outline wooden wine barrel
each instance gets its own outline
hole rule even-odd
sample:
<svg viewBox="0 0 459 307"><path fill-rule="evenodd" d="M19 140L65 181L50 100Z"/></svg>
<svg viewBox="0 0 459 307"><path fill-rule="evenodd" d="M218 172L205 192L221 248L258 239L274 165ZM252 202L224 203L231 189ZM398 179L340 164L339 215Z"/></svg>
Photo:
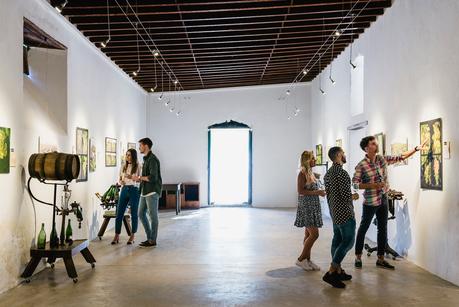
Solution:
<svg viewBox="0 0 459 307"><path fill-rule="evenodd" d="M32 154L29 160L28 167L30 176L42 180L63 180L70 181L78 178L80 170L80 160L78 155L54 152L46 153Z"/></svg>

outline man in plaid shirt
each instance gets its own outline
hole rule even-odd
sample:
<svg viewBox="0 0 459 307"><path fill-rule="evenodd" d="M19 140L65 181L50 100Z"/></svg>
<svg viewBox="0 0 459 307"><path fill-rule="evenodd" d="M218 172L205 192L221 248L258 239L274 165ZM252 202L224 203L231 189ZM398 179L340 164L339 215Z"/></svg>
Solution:
<svg viewBox="0 0 459 307"><path fill-rule="evenodd" d="M387 233L388 205L387 194L389 187L387 176L387 166L407 159L420 150L423 146L417 146L412 150L404 153L400 156L383 156L378 154L379 148L376 138L371 136L361 139L360 146L366 154L365 158L356 166L353 178L353 184L355 189L364 189L364 199L361 223L357 233L355 249L356 258L355 263L355 268L362 268L362 262L361 257L363 249L365 236L373 218L376 214L378 232L377 237L377 252L378 258L376 266L388 269L394 269L395 267L387 262L384 258L385 250L387 243Z"/></svg>

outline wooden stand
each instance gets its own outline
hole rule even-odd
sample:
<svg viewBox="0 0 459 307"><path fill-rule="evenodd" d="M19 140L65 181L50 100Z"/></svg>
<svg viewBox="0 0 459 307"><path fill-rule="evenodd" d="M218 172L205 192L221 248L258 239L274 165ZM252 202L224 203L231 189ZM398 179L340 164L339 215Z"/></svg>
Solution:
<svg viewBox="0 0 459 307"><path fill-rule="evenodd" d="M168 207L168 203L173 204L176 210L176 215L178 215L181 211L181 199L180 195L181 189L181 183L176 183L174 184L163 184L162 187L163 193L166 197L166 207L167 209L170 205ZM168 191L175 192L174 194L169 194Z"/></svg>
<svg viewBox="0 0 459 307"><path fill-rule="evenodd" d="M54 263L57 258L63 258L68 275L75 283L78 281L77 277L78 277L72 257L77 253L81 253L86 261L86 262L91 264L94 269L96 260L90 252L88 248L89 244L89 240L75 240L71 246L66 245L55 248L50 248L48 241L45 248L46 249L31 248L30 253L31 259L25 269L21 276L27 283L30 282L30 278L34 272L39 263L42 258L47 258L47 262L54 268Z"/></svg>
<svg viewBox="0 0 459 307"><path fill-rule="evenodd" d="M101 240L111 219L116 217L116 211L106 211L104 214L104 220L102 225L98 233L98 236L100 240ZM132 230L130 224L130 216L126 213L123 218L123 223L125 227L128 236L131 236L132 232Z"/></svg>

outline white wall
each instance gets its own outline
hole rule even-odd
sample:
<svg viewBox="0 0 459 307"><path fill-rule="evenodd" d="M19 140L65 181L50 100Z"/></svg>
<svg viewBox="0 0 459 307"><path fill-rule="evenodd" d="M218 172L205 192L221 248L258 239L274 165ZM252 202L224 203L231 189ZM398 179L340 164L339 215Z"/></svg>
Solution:
<svg viewBox="0 0 459 307"><path fill-rule="evenodd" d="M277 100L286 89L286 85L250 87L184 92L177 99L180 103L175 109L182 109L183 116L177 117L164 106L165 97L160 103L157 98L159 94L152 95L147 107L147 125L148 135L152 137L154 144L153 150L157 153L162 163L163 182L177 182L196 181L200 182L200 200L202 205L207 204L207 127L213 124L231 120L242 122L253 128L253 206L286 207L296 207L296 172L301 152L306 149L307 137L307 115L305 111L308 107L310 94L308 85L303 84L293 89L289 101L290 113L295 103L302 110L297 117L288 121L284 103ZM183 97L191 97L191 100L184 100Z"/></svg>
<svg viewBox="0 0 459 307"><path fill-rule="evenodd" d="M94 237L102 221L102 211L94 195L95 192L101 192L116 180L117 168L104 168L104 138L108 136L117 138L126 146L126 142L134 142L146 134L145 113L146 93L77 31L74 27L43 0L0 0L0 127L11 127L12 138L11 145L16 150L18 166L10 168L10 174L0 174L1 203L0 226L0 293L12 287L19 281L19 276L29 258L29 249L34 239L34 215L32 205L24 187L25 180L28 176L27 167L28 157L38 150L38 136L47 143L55 144L62 152L73 152L75 145L75 128L80 127L89 129L90 137L95 140L98 153L96 173L90 173L88 182L71 184L73 195L72 199L81 203L85 219L82 229L78 230L73 216L75 237L80 238ZM23 19L25 16L43 30L68 47L66 62L51 52L49 65L42 63L34 68L38 76L48 72L49 84L33 78L23 77L22 70ZM51 209L37 203L37 227L44 221L49 236L51 223ZM37 183L33 186L39 197L50 200L51 194L48 188ZM67 81L67 88L61 91L56 85L56 78L63 70ZM59 106L56 97L65 97ZM31 55L32 63L35 55Z"/></svg>
<svg viewBox="0 0 459 307"><path fill-rule="evenodd" d="M419 155L410 160L408 166L390 169L390 180L393 187L404 192L408 200L408 207L399 210L397 220L389 222L390 243L400 250L407 250L409 259L424 268L452 282L459 284L459 265L456 258L459 253L459 183L456 177L459 169L459 128L457 118L459 114L459 93L457 89L459 82L459 59L457 55L459 40L454 38L459 27L459 2L454 0L437 1L431 0L397 0L354 45L354 57L361 53L364 57L364 114L350 117L350 70L348 49L336 59L333 65L334 76L337 82L335 86L325 81L326 96L322 96L318 89L318 77L312 83L312 97L310 126L312 133L311 146L317 143L334 144L336 138L343 138L345 150L349 152L347 127L363 120L369 120L368 134L385 132L389 151L390 144L408 139L411 148L419 143L419 122L442 117L444 138L451 141L452 159L444 161L444 191L420 190ZM323 80L328 80L328 67L323 73Z"/></svg>

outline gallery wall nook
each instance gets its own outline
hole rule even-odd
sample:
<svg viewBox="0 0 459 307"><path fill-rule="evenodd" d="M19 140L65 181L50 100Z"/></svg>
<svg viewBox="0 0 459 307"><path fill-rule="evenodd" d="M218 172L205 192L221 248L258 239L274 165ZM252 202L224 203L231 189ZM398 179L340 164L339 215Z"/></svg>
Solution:
<svg viewBox="0 0 459 307"><path fill-rule="evenodd" d="M351 43L361 35L392 4L392 0L309 0L291 0L185 1L111 0L69 0L60 12L114 62L147 91L158 88L157 80L163 69L171 81L179 80L181 89L189 90L254 85L287 83L292 81L317 52L322 44L322 36L335 35L333 47L324 53L320 65L314 65L301 80L310 81ZM166 87L160 91L171 90Z"/></svg>

